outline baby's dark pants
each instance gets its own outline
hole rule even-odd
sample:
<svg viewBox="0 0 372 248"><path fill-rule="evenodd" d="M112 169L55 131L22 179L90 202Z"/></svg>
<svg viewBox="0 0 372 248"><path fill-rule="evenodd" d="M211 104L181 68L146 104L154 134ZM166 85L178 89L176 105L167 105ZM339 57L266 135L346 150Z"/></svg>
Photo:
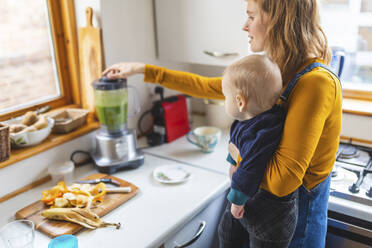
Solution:
<svg viewBox="0 0 372 248"><path fill-rule="evenodd" d="M250 199L246 203L244 207L244 216L240 219L235 219L230 212L231 204L229 203L220 221L218 229L219 243L219 248L242 248L245 243L246 247L255 248L284 248L288 247L294 233L296 227L298 214L298 190L284 197L278 197L260 188L257 193Z"/></svg>

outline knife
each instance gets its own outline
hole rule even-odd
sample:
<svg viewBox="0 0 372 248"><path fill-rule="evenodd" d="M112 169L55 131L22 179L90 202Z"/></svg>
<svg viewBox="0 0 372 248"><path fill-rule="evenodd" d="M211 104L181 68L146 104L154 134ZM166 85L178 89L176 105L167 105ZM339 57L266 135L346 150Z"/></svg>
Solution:
<svg viewBox="0 0 372 248"><path fill-rule="evenodd" d="M109 178L98 178L100 179L83 180L78 181L75 183L84 184L96 184L101 182L106 183L112 184L116 186L120 186L121 184L121 183L113 179Z"/></svg>

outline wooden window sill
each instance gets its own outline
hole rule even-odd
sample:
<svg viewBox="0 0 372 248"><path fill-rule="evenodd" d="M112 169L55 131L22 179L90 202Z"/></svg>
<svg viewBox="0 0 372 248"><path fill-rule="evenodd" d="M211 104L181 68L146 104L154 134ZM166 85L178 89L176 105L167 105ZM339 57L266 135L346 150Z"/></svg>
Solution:
<svg viewBox="0 0 372 248"><path fill-rule="evenodd" d="M66 134L51 134L41 143L35 146L11 150L11 154L9 159L5 161L0 163L0 169L30 157L57 146L90 132L99 128L100 126L99 122L94 120L89 116L86 124L76 130Z"/></svg>
<svg viewBox="0 0 372 248"><path fill-rule="evenodd" d="M342 110L343 108L343 113L353 114L356 115L367 116L372 117L372 101L361 100L351 99L345 99L344 97L343 101Z"/></svg>

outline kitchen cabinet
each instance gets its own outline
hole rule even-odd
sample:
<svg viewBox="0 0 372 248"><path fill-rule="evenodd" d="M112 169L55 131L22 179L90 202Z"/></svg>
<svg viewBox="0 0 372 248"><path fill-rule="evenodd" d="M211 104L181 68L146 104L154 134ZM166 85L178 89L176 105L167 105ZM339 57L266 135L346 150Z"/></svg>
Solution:
<svg viewBox="0 0 372 248"><path fill-rule="evenodd" d="M190 221L180 230L174 235L165 241L161 248L165 248L186 247L187 244L191 244L187 247L191 248L204 247L206 248L211 247L216 247L218 236L217 229L220 218L222 215L226 206L226 193L221 195L207 206L204 210Z"/></svg>
<svg viewBox="0 0 372 248"><path fill-rule="evenodd" d="M213 65L227 65L241 57L248 55L249 47L247 32L241 31L246 19L246 2L242 0L237 1L223 0L180 0L176 1L172 0L155 0L156 32L159 58L163 60Z"/></svg>

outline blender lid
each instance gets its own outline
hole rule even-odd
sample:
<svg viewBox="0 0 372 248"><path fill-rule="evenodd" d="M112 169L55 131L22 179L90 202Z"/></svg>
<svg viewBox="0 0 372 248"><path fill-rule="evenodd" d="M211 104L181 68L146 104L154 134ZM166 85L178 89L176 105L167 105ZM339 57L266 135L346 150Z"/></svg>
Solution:
<svg viewBox="0 0 372 248"><path fill-rule="evenodd" d="M93 85L94 89L99 90L115 90L127 87L127 80L126 78L116 79L111 79L107 77L101 77L103 78L99 78L98 81L93 82Z"/></svg>

